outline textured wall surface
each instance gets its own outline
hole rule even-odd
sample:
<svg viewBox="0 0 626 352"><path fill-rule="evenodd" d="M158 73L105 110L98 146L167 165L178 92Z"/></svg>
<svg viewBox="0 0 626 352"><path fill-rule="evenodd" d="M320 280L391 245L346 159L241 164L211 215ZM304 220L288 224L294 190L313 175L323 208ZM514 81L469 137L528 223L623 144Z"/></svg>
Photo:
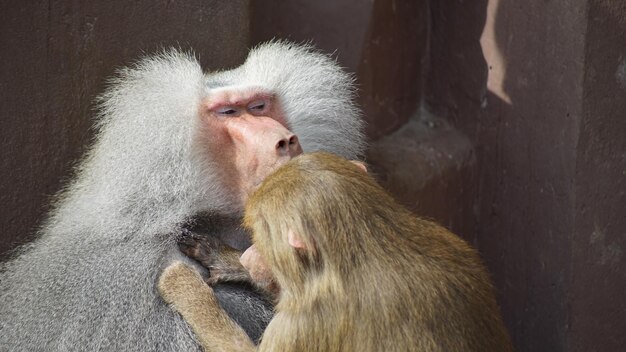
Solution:
<svg viewBox="0 0 626 352"><path fill-rule="evenodd" d="M164 47L194 48L205 68L212 69L235 66L245 58L249 34L248 1L137 1L0 1L0 150L0 253L29 238L45 211L50 199L60 188L62 179L70 177L72 163L81 155L90 139L94 97L104 89L106 78L111 76L116 68L129 64L146 53L150 53Z"/></svg>
<svg viewBox="0 0 626 352"><path fill-rule="evenodd" d="M622 351L626 343L626 262L623 254L626 244L626 86L624 80L626 69L626 34L623 20L626 10L619 0L518 1L510 0L490 0L487 21L482 42L489 69L488 95L478 120L464 129L474 140L478 160L477 234L480 249L493 272L505 316L518 351Z"/></svg>
<svg viewBox="0 0 626 352"><path fill-rule="evenodd" d="M428 5L427 1L347 0L338 1L276 0L252 1L251 39L255 43L275 38L289 39L298 42L311 42L326 53L332 53L345 68L357 76L360 103L364 110L368 136L377 139L399 128L418 108L421 97L423 61L426 55L428 28Z"/></svg>
<svg viewBox="0 0 626 352"><path fill-rule="evenodd" d="M572 234L571 282L567 301L570 308L568 323L568 351L622 351L626 346L626 262L626 3L620 0L594 0L589 3L584 65L582 111L576 153L575 181L573 187L575 197L574 216L574 230Z"/></svg>
<svg viewBox="0 0 626 352"><path fill-rule="evenodd" d="M479 177L477 207L477 235L481 250L492 271L500 294L503 311L517 349L521 351L564 351L569 317L567 294L572 276L571 266L576 194L574 188L578 135L582 115L584 52L586 25L586 0L572 0L560 2L493 0L489 3L488 24L482 41L489 68L488 94L484 110L475 126Z"/></svg>
<svg viewBox="0 0 626 352"><path fill-rule="evenodd" d="M432 216L451 228L477 247L493 275L504 317L517 351L622 351L626 343L626 257L626 75L626 4L619 0L516 1L502 0L450 1L431 1L431 29L424 95L427 109L452 124L450 128L432 128L413 134L417 141L404 138L408 126L378 142L373 153L375 160L384 160L383 181L400 199L420 213ZM429 122L427 114L419 117L420 123Z"/></svg>

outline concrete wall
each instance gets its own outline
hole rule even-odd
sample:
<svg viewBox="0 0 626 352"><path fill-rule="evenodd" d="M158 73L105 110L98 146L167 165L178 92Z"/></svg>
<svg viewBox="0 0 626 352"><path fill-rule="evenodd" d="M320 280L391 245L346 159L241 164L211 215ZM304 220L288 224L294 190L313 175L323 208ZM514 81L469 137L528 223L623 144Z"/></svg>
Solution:
<svg viewBox="0 0 626 352"><path fill-rule="evenodd" d="M575 182L572 186L575 198L574 213L574 230L572 234L571 281L567 296L569 311L567 348L572 351L621 351L626 345L626 227L626 2L619 0L600 0L588 2L587 27L584 55L582 108L576 152Z"/></svg>
<svg viewBox="0 0 626 352"><path fill-rule="evenodd" d="M626 264L624 260L626 213L626 92L624 83L626 34L623 20L626 8L620 1L569 0L557 2L536 1L490 0L482 43L489 71L485 104L474 123L463 127L476 146L478 177L476 207L476 232L480 249L493 272L505 316L518 351L621 351L626 345Z"/></svg>
<svg viewBox="0 0 626 352"><path fill-rule="evenodd" d="M243 61L247 52L249 28L248 1L186 1L182 2L160 1L26 1L10 0L0 2L0 154L0 254L28 239L47 208L50 199L60 188L61 180L70 176L72 163L81 155L90 139L91 116L94 97L103 91L106 78L111 76L116 68L127 65L145 53L151 53L163 47L175 46L194 49L206 68L222 68L234 66Z"/></svg>
<svg viewBox="0 0 626 352"><path fill-rule="evenodd" d="M282 0L261 0L252 2L251 38L254 44L275 38L286 39L298 42L310 42L326 53L333 54L346 69L356 75L359 86L359 97L367 123L367 134L373 139L377 139L397 129L408 120L418 107L421 99L422 73L426 51L428 28L428 3L423 1L394 1L380 0L366 1L354 0L332 1Z"/></svg>
<svg viewBox="0 0 626 352"><path fill-rule="evenodd" d="M572 0L560 2L493 0L489 2L487 24L482 43L489 68L488 93L485 106L474 126L474 137L477 148L479 177L477 207L477 233L481 251L492 269L500 295L504 315L517 348L523 351L565 351L570 313L567 297L572 277L571 266L576 197L574 188L577 144L582 113L584 54L586 23L586 0Z"/></svg>

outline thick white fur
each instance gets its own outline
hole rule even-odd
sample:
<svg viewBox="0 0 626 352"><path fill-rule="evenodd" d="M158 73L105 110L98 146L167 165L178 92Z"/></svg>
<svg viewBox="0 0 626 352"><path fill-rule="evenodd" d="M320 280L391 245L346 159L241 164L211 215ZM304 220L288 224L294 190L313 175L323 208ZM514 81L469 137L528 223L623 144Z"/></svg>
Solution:
<svg viewBox="0 0 626 352"><path fill-rule="evenodd" d="M251 85L268 87L277 93L293 131L297 134L305 151L326 150L351 158L359 158L363 149L362 124L358 110L353 104L354 93L352 78L341 70L334 61L308 47L273 41L252 50L244 65L231 71L205 74L192 56L175 51L169 51L141 61L133 67L122 70L101 99L96 140L77 170L75 179L62 191L37 240L19 249L12 260L2 265L0 276L0 351L195 351L199 348L189 328L158 296L155 285L160 270L172 260L180 259L172 233L176 233L183 222L199 213L237 213L231 195L223 193L220 183L220 169L193 144L199 132L197 111L200 102L210 88L232 85Z"/></svg>

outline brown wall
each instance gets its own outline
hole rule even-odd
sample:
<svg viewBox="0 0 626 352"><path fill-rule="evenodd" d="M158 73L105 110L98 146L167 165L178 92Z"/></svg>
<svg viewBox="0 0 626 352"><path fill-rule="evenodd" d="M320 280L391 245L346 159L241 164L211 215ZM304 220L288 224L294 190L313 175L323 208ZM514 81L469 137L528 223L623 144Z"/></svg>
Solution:
<svg viewBox="0 0 626 352"><path fill-rule="evenodd" d="M620 351L626 347L626 130L626 3L620 0L593 0L588 4L586 42L584 55L582 113L580 121L576 153L575 182L572 186L575 196L574 217L574 230L572 234L571 281L567 297L569 307L568 334L568 348L573 351Z"/></svg>
<svg viewBox="0 0 626 352"><path fill-rule="evenodd" d="M500 294L504 315L517 348L523 351L564 351L570 314L567 298L571 280L572 238L574 227L576 196L574 188L578 134L582 113L584 52L586 19L585 0L570 0L561 2L492 0L489 5L489 29L494 34L484 37L483 44L490 70L486 106L475 126L479 176L477 227L480 249L491 268Z"/></svg>
<svg viewBox="0 0 626 352"><path fill-rule="evenodd" d="M348 71L357 74L360 103L364 110L368 136L377 139L399 128L417 109L421 98L423 61L426 52L428 28L428 3L424 1L393 1L381 0L367 1L353 0L331 1L283 0L261 0L252 2L251 40L254 44L275 38L315 44L320 50L333 54Z"/></svg>
<svg viewBox="0 0 626 352"><path fill-rule="evenodd" d="M106 78L114 74L114 69L128 64L145 53L151 53L162 47L176 46L194 49L206 68L222 68L236 65L245 58L248 40L248 1L186 1L182 2L160 1L15 1L0 2L0 158L0 253L27 239L41 219L51 196L59 190L62 179L69 177L72 164L82 153L91 136L90 129L94 96L102 92Z"/></svg>
<svg viewBox="0 0 626 352"><path fill-rule="evenodd" d="M615 0L598 1L594 0L540 1L490 0L485 30L481 40L489 71L487 83L488 92L482 110L467 108L468 115L459 114L454 118L472 140L476 148L478 180L475 210L477 244L494 276L505 318L519 351L621 351L626 345L626 266L623 255L626 220L626 84L626 48L624 18L626 8ZM473 123L459 120L474 115ZM614 5L611 11L606 5Z"/></svg>

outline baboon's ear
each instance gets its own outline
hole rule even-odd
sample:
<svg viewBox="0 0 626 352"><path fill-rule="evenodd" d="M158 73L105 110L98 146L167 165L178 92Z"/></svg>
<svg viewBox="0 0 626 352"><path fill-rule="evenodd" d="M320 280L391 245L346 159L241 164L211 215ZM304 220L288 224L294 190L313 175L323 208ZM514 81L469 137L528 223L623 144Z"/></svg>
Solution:
<svg viewBox="0 0 626 352"><path fill-rule="evenodd" d="M366 164L363 162L355 160L351 160L352 163L356 165L363 171L366 173L368 172Z"/></svg>
<svg viewBox="0 0 626 352"><path fill-rule="evenodd" d="M300 236L296 234L290 229L288 231L288 242L293 248L298 249L308 249L306 243L302 240Z"/></svg>

